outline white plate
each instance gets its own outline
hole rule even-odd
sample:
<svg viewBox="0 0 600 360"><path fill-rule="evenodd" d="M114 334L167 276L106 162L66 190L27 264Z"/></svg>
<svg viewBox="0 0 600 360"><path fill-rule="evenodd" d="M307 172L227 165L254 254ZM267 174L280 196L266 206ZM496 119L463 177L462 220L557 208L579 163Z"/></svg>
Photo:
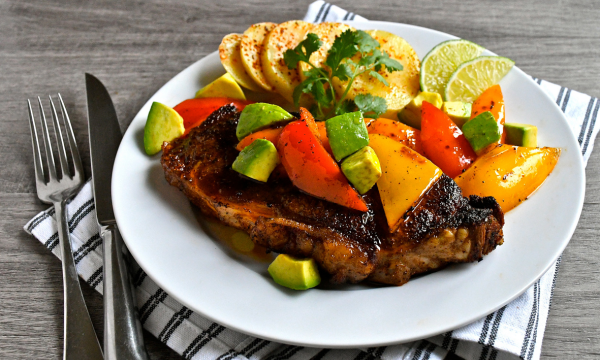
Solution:
<svg viewBox="0 0 600 360"><path fill-rule="evenodd" d="M343 347L376 346L404 342L434 335L468 324L498 309L522 293L550 267L566 246L576 226L583 204L585 182L583 165L578 144L559 108L528 76L516 67L501 81L509 121L533 124L539 127L539 144L562 148L563 152L554 171L535 195L506 216L505 243L479 263L454 265L441 271L414 279L402 287L374 287L362 286L294 292L275 285L266 273L266 264L251 266L225 250L201 228L186 197L165 181L158 156L150 157L144 154L142 143L143 129L151 103L157 101L173 106L185 99L193 97L196 90L224 73L216 51L188 67L162 87L141 109L125 134L116 159L112 182L114 211L122 234L129 249L140 265L157 284L187 307L225 326L262 338L298 345L326 347ZM415 26L382 22L353 22L356 28L386 30L405 38L422 58L436 44L455 37L447 34Z"/></svg>

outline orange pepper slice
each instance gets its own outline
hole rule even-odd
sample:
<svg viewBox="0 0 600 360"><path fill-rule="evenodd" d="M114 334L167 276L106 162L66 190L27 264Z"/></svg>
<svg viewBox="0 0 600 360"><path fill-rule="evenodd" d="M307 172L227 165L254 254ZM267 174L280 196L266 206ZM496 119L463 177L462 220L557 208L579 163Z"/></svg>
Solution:
<svg viewBox="0 0 600 360"><path fill-rule="evenodd" d="M484 112L490 111L502 129L505 122L505 108L503 96L501 89L499 85L493 85L482 93L472 105L471 119ZM505 143L506 134L503 130L501 140L497 143Z"/></svg>
<svg viewBox="0 0 600 360"><path fill-rule="evenodd" d="M403 144L422 155L424 154L423 152L421 140L421 131L404 124L398 121L384 118L379 118L374 121L367 123L368 134L377 134L389 137Z"/></svg>

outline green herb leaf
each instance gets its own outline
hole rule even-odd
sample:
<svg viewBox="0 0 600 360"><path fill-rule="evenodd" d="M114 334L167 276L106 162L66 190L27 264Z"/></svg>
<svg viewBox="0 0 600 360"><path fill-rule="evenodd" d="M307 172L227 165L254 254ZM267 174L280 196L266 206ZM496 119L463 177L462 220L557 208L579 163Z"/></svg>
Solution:
<svg viewBox="0 0 600 360"><path fill-rule="evenodd" d="M342 63L334 70L332 70L331 77L338 77L340 81L345 81L352 77L353 73L352 69L349 64L343 63Z"/></svg>
<svg viewBox="0 0 600 360"><path fill-rule="evenodd" d="M389 86L389 84L385 78L380 74L379 73L372 70L372 71L369 72L369 74L377 79L382 82L385 86Z"/></svg>
<svg viewBox="0 0 600 360"><path fill-rule="evenodd" d="M310 56L321 47L322 43L319 39L318 35L313 33L309 33L305 39L301 42L293 49L288 49L284 54L284 61L287 67L291 69L296 69L299 62L302 61L309 63Z"/></svg>
<svg viewBox="0 0 600 360"><path fill-rule="evenodd" d="M399 71L403 70L403 65L398 61L394 59L390 58L388 54L384 52L377 60L376 71L380 71L381 67L381 65L385 65L385 67L386 71L390 72Z"/></svg>
<svg viewBox="0 0 600 360"><path fill-rule="evenodd" d="M304 72L306 79L295 88L293 94L294 105L298 106L302 94L311 94L316 103L311 107L311 112L318 118L325 120L329 117L359 110L372 116L376 117L387 111L386 99L368 94L358 94L354 100L346 99L356 77L367 73L389 87L388 83L382 72L391 72L403 70L402 63L390 58L386 51L381 51L379 42L367 33L363 31L346 30L336 38L328 52L324 67L317 67L310 62L310 56L321 47L322 43L316 34L311 33L297 46L293 49L287 50L284 54L284 60L289 69L296 69L300 60L310 64L311 69ZM334 77L346 83L342 93L336 94L332 86ZM352 60L357 54L361 54L358 60Z"/></svg>
<svg viewBox="0 0 600 360"><path fill-rule="evenodd" d="M296 52L295 50L289 49L284 52L284 61L286 65L289 69L296 69L299 62L304 60L305 59L304 54Z"/></svg>
<svg viewBox="0 0 600 360"><path fill-rule="evenodd" d="M336 115L341 115L346 113L355 112L357 109L357 107L353 100L347 99L340 104L340 105L336 110L335 116Z"/></svg>
<svg viewBox="0 0 600 360"><path fill-rule="evenodd" d="M378 96L374 96L370 94L360 94L355 97L354 101L359 110L364 114L372 114L376 118L387 111L387 106L386 102L384 98Z"/></svg>
<svg viewBox="0 0 600 360"><path fill-rule="evenodd" d="M313 85L317 79L313 78L308 78L302 82L298 85L296 87L293 92L292 97L293 95L294 106L298 107L300 98L301 97L303 93L311 93L312 91Z"/></svg>
<svg viewBox="0 0 600 360"><path fill-rule="evenodd" d="M379 56L379 50L375 50L372 55L366 55L366 54L362 56L358 63L358 67L359 66L367 68L373 65L377 60Z"/></svg>
<svg viewBox="0 0 600 360"><path fill-rule="evenodd" d="M303 73L306 78L310 78L312 77L317 78L322 76L322 69L316 68L311 68L307 71L304 71Z"/></svg>
<svg viewBox="0 0 600 360"><path fill-rule="evenodd" d="M305 54L308 58L322 46L322 43L317 35L313 33L308 33L306 39L305 39L299 44L305 50Z"/></svg>
<svg viewBox="0 0 600 360"><path fill-rule="evenodd" d="M325 62L328 67L333 71L331 72L336 72L343 59L352 58L359 50L357 44L357 32L348 29L335 39L330 49L329 49L327 58Z"/></svg>
<svg viewBox="0 0 600 360"><path fill-rule="evenodd" d="M364 31L360 30L357 31L356 42L359 47L361 54L367 54L379 48L380 46L379 42L370 35Z"/></svg>
<svg viewBox="0 0 600 360"><path fill-rule="evenodd" d="M312 93L315 99L319 105L326 107L330 106L330 105L332 101L333 100L330 92L326 91L324 86L323 81L316 81L313 86L312 89Z"/></svg>

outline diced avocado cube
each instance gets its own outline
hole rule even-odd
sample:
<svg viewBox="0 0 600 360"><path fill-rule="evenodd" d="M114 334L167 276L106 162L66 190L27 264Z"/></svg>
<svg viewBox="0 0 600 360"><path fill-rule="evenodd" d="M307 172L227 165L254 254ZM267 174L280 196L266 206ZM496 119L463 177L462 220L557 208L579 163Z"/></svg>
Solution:
<svg viewBox="0 0 600 360"><path fill-rule="evenodd" d="M441 96L439 93L427 92L421 92L412 100L407 104L403 110L398 113L398 119L402 122L414 128L421 129L421 110L423 101L426 101L437 107L438 109L442 107L443 101Z"/></svg>
<svg viewBox="0 0 600 360"><path fill-rule="evenodd" d="M285 121L289 121L293 119L293 115L292 115L280 107L276 105L264 103L256 103L247 105L241 113L236 130L236 135L239 141L241 140L246 136L256 131L269 126L275 123Z"/></svg>
<svg viewBox="0 0 600 360"><path fill-rule="evenodd" d="M243 91L239 85L235 80L231 74L227 73L212 82L201 89L195 94L195 98L222 97L226 97L234 99L246 100L245 96Z"/></svg>
<svg viewBox="0 0 600 360"><path fill-rule="evenodd" d="M163 142L173 140L183 135L185 131L183 117L172 108L157 102L153 102L145 125L143 142L145 152L149 155L153 155L160 152Z"/></svg>
<svg viewBox="0 0 600 360"><path fill-rule="evenodd" d="M321 280L317 265L313 259L300 259L284 254L279 254L276 258L270 265L268 268L268 272L276 283L294 290L306 290L319 285Z"/></svg>
<svg viewBox="0 0 600 360"><path fill-rule="evenodd" d="M412 108L408 108L408 104L405 108L398 113L398 119L403 123L414 128L419 129L421 128L421 110L413 110Z"/></svg>
<svg viewBox="0 0 600 360"><path fill-rule="evenodd" d="M329 143L335 158L338 162L360 149L369 144L369 137L362 113L358 111L356 112L343 114L327 120L325 123L327 136L329 140Z"/></svg>
<svg viewBox="0 0 600 360"><path fill-rule="evenodd" d="M458 101L454 102L444 102L442 106L442 110L460 129L470 119L472 107L472 104Z"/></svg>
<svg viewBox="0 0 600 360"><path fill-rule="evenodd" d="M266 182L274 168L280 163L279 156L273 143L264 139L256 139L248 146L243 149L239 154L232 165L232 169L243 175L261 182Z"/></svg>
<svg viewBox="0 0 600 360"><path fill-rule="evenodd" d="M341 165L341 169L349 181L356 189L360 194L364 194L372 188L377 182L381 176L382 172L378 157L370 146L366 146L344 160Z"/></svg>
<svg viewBox="0 0 600 360"><path fill-rule="evenodd" d="M527 147L537 147L537 127L533 125L524 124L516 123L504 123L504 130L506 133L506 143L512 145Z"/></svg>
<svg viewBox="0 0 600 360"><path fill-rule="evenodd" d="M469 142L476 153L491 144L499 141L501 137L501 133L499 125L491 112L487 111L480 114L463 125L462 131L465 137Z"/></svg>

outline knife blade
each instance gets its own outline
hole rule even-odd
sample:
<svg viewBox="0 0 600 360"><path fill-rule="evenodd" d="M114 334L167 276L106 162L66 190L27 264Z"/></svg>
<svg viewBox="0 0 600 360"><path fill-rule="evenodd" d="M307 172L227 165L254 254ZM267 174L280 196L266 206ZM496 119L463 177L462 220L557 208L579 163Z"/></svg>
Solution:
<svg viewBox="0 0 600 360"><path fill-rule="evenodd" d="M86 73L86 87L88 111L88 126L91 158L92 178L95 205L100 235L103 240L103 247L104 261L103 268L104 276L103 280L104 310L104 355L106 360L147 360L148 358L143 341L141 326L136 313L126 264L122 251L122 240L118 231L111 198L111 186L112 172L118 148L122 137L115 109L109 94L103 84L92 75Z"/></svg>
<svg viewBox="0 0 600 360"><path fill-rule="evenodd" d="M97 218L100 224L107 225L116 223L111 200L111 182L113 165L122 136L113 103L108 92L102 83L91 74L86 74L86 82L89 128L89 135L92 169L92 179Z"/></svg>

